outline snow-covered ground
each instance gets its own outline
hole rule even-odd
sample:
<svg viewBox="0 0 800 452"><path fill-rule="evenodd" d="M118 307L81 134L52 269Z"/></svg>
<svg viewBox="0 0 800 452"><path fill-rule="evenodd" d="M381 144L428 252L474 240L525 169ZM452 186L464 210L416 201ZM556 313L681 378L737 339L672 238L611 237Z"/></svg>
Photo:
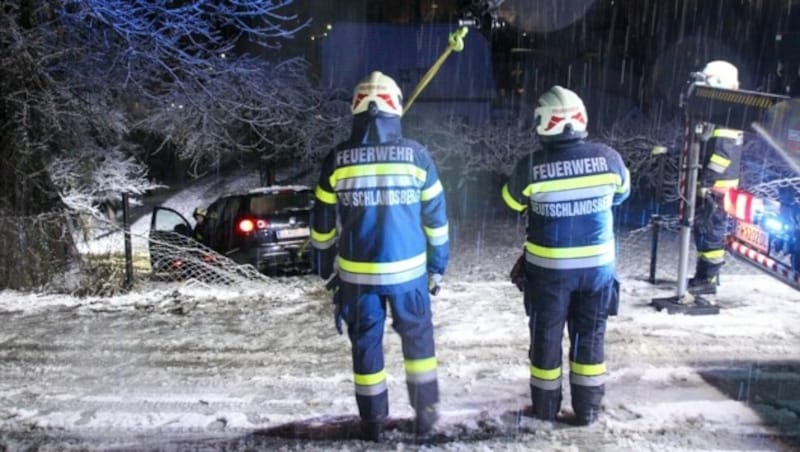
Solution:
<svg viewBox="0 0 800 452"><path fill-rule="evenodd" d="M442 418L431 441L422 445L401 429L390 431L387 443L377 445L347 438L351 433L340 425L356 415L348 339L335 333L330 298L315 277L303 276L233 287L211 287L200 282L162 283L142 281L127 295L92 299L0 291L0 449L88 450L376 450L797 450L800 446L800 293L743 264L729 262L716 302L721 307L720 315L700 316L672 315L649 306L652 298L673 295L674 283L648 284L649 235L641 232L621 235L618 267L623 286L620 314L608 323L607 360L610 371L603 416L594 426L578 427L539 421L518 415L530 402L528 382L528 333L521 295L506 277L522 245L523 226L507 218L475 224L453 224L451 265L434 306ZM410 418L399 338L387 325L385 348L392 417ZM674 233L663 237L659 265L659 278L668 281L676 266ZM213 197L210 184L202 193L179 193L165 203L185 212ZM134 235L146 233L147 217L133 224ZM569 409L568 383L563 408Z"/></svg>

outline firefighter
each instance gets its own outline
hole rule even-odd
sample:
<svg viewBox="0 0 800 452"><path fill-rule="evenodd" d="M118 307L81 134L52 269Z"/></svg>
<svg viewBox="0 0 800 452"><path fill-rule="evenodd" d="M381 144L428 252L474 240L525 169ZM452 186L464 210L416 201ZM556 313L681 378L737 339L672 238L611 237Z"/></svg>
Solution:
<svg viewBox="0 0 800 452"><path fill-rule="evenodd" d="M719 273L725 259L725 238L727 233L728 223L726 214L720 206L719 199L726 189L738 187L740 172L740 165L743 142L743 131L730 129L704 122L701 138L701 153L700 162L702 166L699 172L693 233L697 256L694 276L689 279L687 290L694 295L716 294L719 281ZM697 83L715 87L735 90L739 88L738 71L736 67L727 61L716 60L709 62L699 74Z"/></svg>
<svg viewBox="0 0 800 452"><path fill-rule="evenodd" d="M391 310L394 330L401 336L407 387L411 406L415 409L414 429L419 436L429 433L437 419L439 396L430 296L436 290L448 263L449 245L445 195L433 160L424 145L402 136L401 117L403 112L402 93L392 78L376 70L356 85L351 106L353 117L350 137L331 151L324 160L315 194L311 237L314 250L314 266L321 277L339 281L334 300L337 305L337 329L339 319L344 319L351 344L356 399L364 438L380 442L389 407L386 375L382 345L387 308Z"/></svg>
<svg viewBox="0 0 800 452"><path fill-rule="evenodd" d="M193 217L195 221L195 225L192 234L192 238L201 243L205 243L205 218L207 214L207 209L203 207L196 207L193 212Z"/></svg>
<svg viewBox="0 0 800 452"><path fill-rule="evenodd" d="M529 320L530 344L530 385L532 400L532 415L542 420L555 420L561 406L562 338L566 322L570 342L569 363L572 404L575 417L569 420L579 425L588 425L595 421L600 411L607 371L604 359L604 341L607 317L616 314L619 287L615 277L615 247L612 206L618 205L629 196L629 173L618 152L604 144L584 142L587 135L587 113L582 100L576 93L560 86L554 86L540 97L535 111L536 129L542 148L519 161L507 183L502 187L502 197L510 208L519 212L527 212L528 222L524 255L525 263L524 304Z"/></svg>

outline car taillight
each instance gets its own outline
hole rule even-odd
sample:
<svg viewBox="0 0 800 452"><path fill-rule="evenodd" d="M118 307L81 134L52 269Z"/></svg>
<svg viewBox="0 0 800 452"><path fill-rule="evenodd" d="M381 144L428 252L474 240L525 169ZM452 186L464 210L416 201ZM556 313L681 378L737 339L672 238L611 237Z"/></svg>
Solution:
<svg viewBox="0 0 800 452"><path fill-rule="evenodd" d="M243 233L247 233L252 232L255 228L255 223L253 220L249 219L242 219L238 224L238 230Z"/></svg>
<svg viewBox="0 0 800 452"><path fill-rule="evenodd" d="M269 226L269 221L262 219L254 219L247 218L240 220L237 226L239 232L246 234L252 232L257 229L267 229Z"/></svg>

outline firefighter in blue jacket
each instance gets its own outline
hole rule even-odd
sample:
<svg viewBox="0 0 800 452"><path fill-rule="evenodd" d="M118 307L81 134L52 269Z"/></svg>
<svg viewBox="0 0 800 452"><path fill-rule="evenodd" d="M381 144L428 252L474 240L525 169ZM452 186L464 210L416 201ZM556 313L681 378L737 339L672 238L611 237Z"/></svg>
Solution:
<svg viewBox="0 0 800 452"><path fill-rule="evenodd" d="M728 228L727 215L721 207L719 200L726 189L738 187L740 172L740 165L743 146L743 131L721 127L713 124L704 123L704 132L701 137L701 167L699 176L693 232L697 256L695 274L688 282L688 291L695 295L716 294L719 281L719 273L725 259L725 240ZM717 60L709 62L699 74L696 83L714 87L734 90L739 88L738 71L736 67L727 61Z"/></svg>
<svg viewBox="0 0 800 452"><path fill-rule="evenodd" d="M629 195L629 173L618 152L606 145L586 142L587 114L583 102L577 94L560 86L554 86L540 97L535 112L536 130L543 148L518 162L508 182L502 187L502 196L509 208L528 215L527 238L524 249L525 270L524 303L529 319L530 345L530 383L533 416L546 420L555 420L561 406L562 346L563 329L566 322L570 341L569 363L572 404L577 425L587 425L595 421L600 411L607 371L604 359L604 341L607 317L615 314L618 301L618 284L615 277L615 247L612 207L624 201Z"/></svg>
<svg viewBox="0 0 800 452"><path fill-rule="evenodd" d="M322 278L339 278L338 290L334 298L338 303L337 318L345 320L351 344L356 398L365 438L377 441L381 439L384 421L388 414L388 393L382 345L387 306L391 310L394 330L401 336L407 385L411 405L416 410L415 429L420 436L428 433L437 419L436 408L439 396L430 296L437 288L448 262L449 247L445 195L434 163L426 148L418 142L402 137L401 120L403 109L401 91L392 78L375 71L356 86L351 107L353 118L351 137L330 152L324 160L316 189L312 225L312 237L317 271Z"/></svg>

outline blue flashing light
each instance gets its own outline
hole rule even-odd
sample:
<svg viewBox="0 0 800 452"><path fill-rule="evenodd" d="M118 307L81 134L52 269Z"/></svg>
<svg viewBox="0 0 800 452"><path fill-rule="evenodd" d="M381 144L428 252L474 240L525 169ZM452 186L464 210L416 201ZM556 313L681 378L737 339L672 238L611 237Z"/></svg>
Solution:
<svg viewBox="0 0 800 452"><path fill-rule="evenodd" d="M766 230L771 233L780 233L784 232L785 228L784 224L779 217L773 215L769 215L764 218L763 225Z"/></svg>

